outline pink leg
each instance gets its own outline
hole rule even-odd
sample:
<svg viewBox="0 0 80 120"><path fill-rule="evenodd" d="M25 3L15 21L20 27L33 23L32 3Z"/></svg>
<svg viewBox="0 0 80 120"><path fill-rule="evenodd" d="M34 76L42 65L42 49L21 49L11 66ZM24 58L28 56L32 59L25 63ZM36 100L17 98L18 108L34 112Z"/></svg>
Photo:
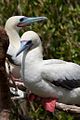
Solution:
<svg viewBox="0 0 80 120"><path fill-rule="evenodd" d="M50 112L54 112L55 110L56 103L57 99L56 98L50 99L52 98L47 98L42 100L42 104L45 110L49 111Z"/></svg>

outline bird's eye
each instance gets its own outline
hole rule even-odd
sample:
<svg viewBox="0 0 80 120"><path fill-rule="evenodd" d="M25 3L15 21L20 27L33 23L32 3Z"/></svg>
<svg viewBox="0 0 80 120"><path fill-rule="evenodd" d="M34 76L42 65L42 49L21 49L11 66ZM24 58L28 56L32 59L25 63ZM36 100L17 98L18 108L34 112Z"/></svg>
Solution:
<svg viewBox="0 0 80 120"><path fill-rule="evenodd" d="M27 43L27 44L31 44L32 42L30 39Z"/></svg>
<svg viewBox="0 0 80 120"><path fill-rule="evenodd" d="M21 18L20 21L21 22L26 18Z"/></svg>
<svg viewBox="0 0 80 120"><path fill-rule="evenodd" d="M28 42L25 40L23 40L19 42L22 42L20 43L26 42L27 45L31 44L32 42L30 39Z"/></svg>

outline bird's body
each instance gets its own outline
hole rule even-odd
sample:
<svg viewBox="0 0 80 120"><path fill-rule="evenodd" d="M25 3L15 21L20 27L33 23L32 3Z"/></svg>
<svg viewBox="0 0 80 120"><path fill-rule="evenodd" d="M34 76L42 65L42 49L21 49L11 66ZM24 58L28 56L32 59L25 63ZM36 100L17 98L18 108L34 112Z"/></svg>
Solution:
<svg viewBox="0 0 80 120"><path fill-rule="evenodd" d="M39 37L36 33L32 31L27 31L29 32L24 33L22 37L21 38L21 43L24 43L25 49L24 54L23 52L22 68L21 66L22 79L24 79L24 82L25 84L28 88L30 90L35 94L41 97L50 98L58 98L59 101L64 103L73 104L79 104L80 106L80 66L74 63L56 59L43 60L42 50L42 46L41 41ZM30 45L32 42L31 48L30 46L27 50L28 45ZM21 49L21 51L19 53L23 51Z"/></svg>

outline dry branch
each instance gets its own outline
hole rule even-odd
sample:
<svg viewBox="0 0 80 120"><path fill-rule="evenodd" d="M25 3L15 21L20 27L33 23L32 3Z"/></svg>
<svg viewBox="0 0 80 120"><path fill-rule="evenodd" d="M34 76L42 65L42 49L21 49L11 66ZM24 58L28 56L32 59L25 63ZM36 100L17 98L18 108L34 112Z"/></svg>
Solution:
<svg viewBox="0 0 80 120"><path fill-rule="evenodd" d="M71 113L80 114L80 107L73 105L69 105L57 102L56 103L56 108L63 111Z"/></svg>

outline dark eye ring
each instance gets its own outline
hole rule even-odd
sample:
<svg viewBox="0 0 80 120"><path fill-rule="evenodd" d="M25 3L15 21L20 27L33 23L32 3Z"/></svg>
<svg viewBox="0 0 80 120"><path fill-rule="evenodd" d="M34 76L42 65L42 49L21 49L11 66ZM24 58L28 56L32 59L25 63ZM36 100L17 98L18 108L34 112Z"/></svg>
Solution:
<svg viewBox="0 0 80 120"><path fill-rule="evenodd" d="M32 42L30 39L27 43L27 44L31 44Z"/></svg>
<svg viewBox="0 0 80 120"><path fill-rule="evenodd" d="M26 18L21 18L20 21L21 22Z"/></svg>

